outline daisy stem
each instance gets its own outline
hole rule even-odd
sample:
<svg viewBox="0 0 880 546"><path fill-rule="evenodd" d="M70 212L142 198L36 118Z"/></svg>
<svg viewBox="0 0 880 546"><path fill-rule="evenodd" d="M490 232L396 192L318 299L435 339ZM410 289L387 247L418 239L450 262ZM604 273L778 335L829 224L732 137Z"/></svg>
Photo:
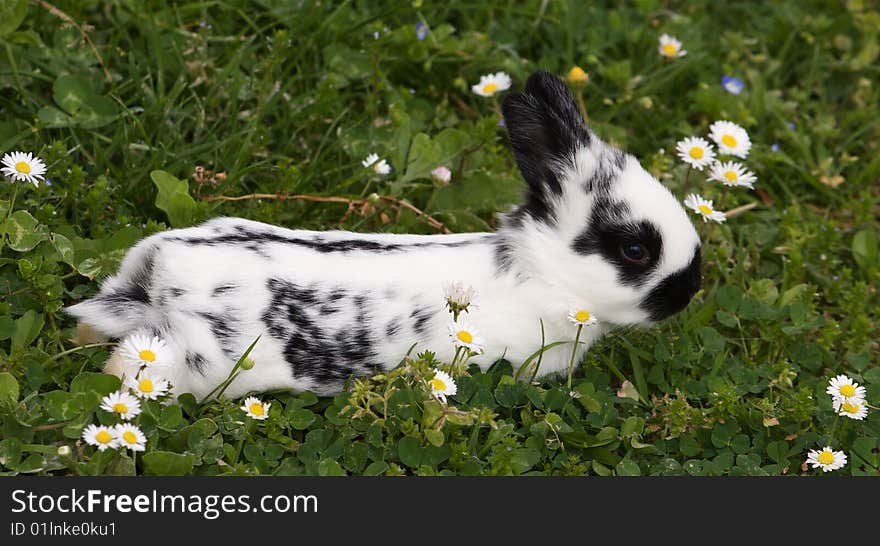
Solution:
<svg viewBox="0 0 880 546"><path fill-rule="evenodd" d="M59 359L67 355L89 348L109 346L114 346L118 344L115 342L102 342L91 344L81 345L57 354L44 361L43 365L48 364L48 363Z"/></svg>
<svg viewBox="0 0 880 546"><path fill-rule="evenodd" d="M248 357L261 336L258 336L245 351L235 364L229 373L226 379L205 396L199 404L203 404L208 400L216 393L216 398L219 398L235 378L239 375L241 366Z"/></svg>
<svg viewBox="0 0 880 546"><path fill-rule="evenodd" d="M541 337L542 335L541 344L541 352L538 356L537 362L533 368L532 374L529 382L534 382L540 367L542 360L544 351L545 343L545 333L543 321L544 320L540 319L541 331ZM577 345L575 343L575 348Z"/></svg>
<svg viewBox="0 0 880 546"><path fill-rule="evenodd" d="M756 207L758 203L752 202L735 208L725 212L725 217L729 218L733 217L748 211Z"/></svg>
<svg viewBox="0 0 880 546"><path fill-rule="evenodd" d="M583 328L583 324L579 324L578 327L574 343L569 365L568 369L567 386L568 390L571 391L572 385L572 377L574 364L580 336Z"/></svg>
<svg viewBox="0 0 880 546"><path fill-rule="evenodd" d="M831 429L829 433L828 445L833 447L833 444L834 434L840 419L840 413L836 411L836 417Z"/></svg>
<svg viewBox="0 0 880 546"><path fill-rule="evenodd" d="M12 190L9 207L4 217L4 221L11 215L15 202L17 196L17 192L19 184L14 182L12 185Z"/></svg>
<svg viewBox="0 0 880 546"><path fill-rule="evenodd" d="M454 376L455 375L456 375L458 370L456 366L461 352L462 351L462 347L457 347L456 350L453 360L451 364L451 370Z"/></svg>
<svg viewBox="0 0 880 546"><path fill-rule="evenodd" d="M578 106L584 120L588 120L587 110L585 104L583 97L583 93L581 89L578 89L576 96Z"/></svg>
<svg viewBox="0 0 880 546"><path fill-rule="evenodd" d="M690 185L689 183L691 172L694 168L690 165L688 165L688 166L682 188L682 194L686 195L689 189Z"/></svg>

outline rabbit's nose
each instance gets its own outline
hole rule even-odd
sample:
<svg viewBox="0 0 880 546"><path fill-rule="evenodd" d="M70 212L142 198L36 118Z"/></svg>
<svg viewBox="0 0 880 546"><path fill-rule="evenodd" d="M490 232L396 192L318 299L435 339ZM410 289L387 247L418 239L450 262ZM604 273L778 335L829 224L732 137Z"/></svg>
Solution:
<svg viewBox="0 0 880 546"><path fill-rule="evenodd" d="M695 251L691 260L687 267L670 275L657 285L642 302L641 307L649 313L650 320L659 321L683 310L701 287L701 255L699 246Z"/></svg>

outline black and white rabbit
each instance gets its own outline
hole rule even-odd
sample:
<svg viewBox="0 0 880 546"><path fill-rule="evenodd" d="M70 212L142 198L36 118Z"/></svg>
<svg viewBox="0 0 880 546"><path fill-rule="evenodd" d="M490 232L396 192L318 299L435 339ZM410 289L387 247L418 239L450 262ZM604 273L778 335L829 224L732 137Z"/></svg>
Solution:
<svg viewBox="0 0 880 546"><path fill-rule="evenodd" d="M480 332L486 350L471 360L484 369L503 356L516 365L541 346L541 320L547 342L573 339L576 328L566 317L571 308L589 309L601 322L582 331L582 351L615 326L652 323L682 310L700 287L700 240L679 201L631 156L603 142L588 129L563 81L544 71L529 77L524 93L512 93L503 101L503 112L515 158L528 187L524 202L502 217L498 232L428 236L292 230L237 218L217 218L196 227L167 231L142 240L128 252L116 276L105 279L97 296L68 308L68 312L105 336L122 337L141 331L166 339L174 364L164 373L177 391L205 395L226 378L233 364L257 336L261 336L251 355L256 367L240 375L226 391L229 396L274 389L309 390L323 395L339 392L349 378L396 366L414 343L417 351L430 349L448 363L455 353L448 329L451 317L445 308L444 286L457 279L475 288L477 296L463 320ZM567 370L571 349L561 345L544 353L540 375ZM121 375L124 370L118 349L108 362L107 371Z"/></svg>

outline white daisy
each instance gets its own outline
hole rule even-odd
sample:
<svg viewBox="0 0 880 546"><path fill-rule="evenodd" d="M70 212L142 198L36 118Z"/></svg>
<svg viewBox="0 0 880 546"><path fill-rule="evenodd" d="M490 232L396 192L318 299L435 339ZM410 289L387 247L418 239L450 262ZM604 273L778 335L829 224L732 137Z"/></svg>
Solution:
<svg viewBox="0 0 880 546"><path fill-rule="evenodd" d="M258 420L264 420L268 418L268 413L271 403L264 403L255 397L249 397L245 399L241 408L250 418Z"/></svg>
<svg viewBox="0 0 880 546"><path fill-rule="evenodd" d="M716 180L729 187L746 187L750 189L754 189L753 185L756 180L755 175L749 171L740 163L734 161L724 162L719 161L711 166L709 180Z"/></svg>
<svg viewBox="0 0 880 546"><path fill-rule="evenodd" d="M363 167L368 168L380 159L377 153L370 153L362 162Z"/></svg>
<svg viewBox="0 0 880 546"><path fill-rule="evenodd" d="M831 379L825 393L830 394L834 400L844 401L849 402L860 401L864 399L866 391L864 386L860 386L849 377L841 374Z"/></svg>
<svg viewBox="0 0 880 546"><path fill-rule="evenodd" d="M123 420L128 420L136 416L141 412L141 408L139 400L127 392L121 391L116 391L102 398L101 409L118 415Z"/></svg>
<svg viewBox="0 0 880 546"><path fill-rule="evenodd" d="M131 376L126 376L125 383L134 393L138 397L145 399L155 400L169 392L169 383L166 379L151 373L147 370L142 370L137 377Z"/></svg>
<svg viewBox="0 0 880 546"><path fill-rule="evenodd" d="M568 316L568 320L574 324L586 326L590 326L598 323L597 318L588 311L584 309L574 309L569 311Z"/></svg>
<svg viewBox="0 0 880 546"><path fill-rule="evenodd" d="M14 181L24 180L38 186L39 181L44 178L46 167L44 162L31 153L17 152L4 154L2 161L2 167L0 171Z"/></svg>
<svg viewBox="0 0 880 546"><path fill-rule="evenodd" d="M129 423L124 423L116 426L115 430L118 446L127 448L133 451L145 451L146 439L144 433L136 426Z"/></svg>
<svg viewBox="0 0 880 546"><path fill-rule="evenodd" d="M707 166L714 162L715 158L715 154L711 144L704 139L699 137L688 137L678 142L676 147L679 157L685 162L697 169L701 171Z"/></svg>
<svg viewBox="0 0 880 546"><path fill-rule="evenodd" d="M453 322L448 325L448 330L455 346L465 348L475 353L479 354L483 352L485 341L480 337L478 332L467 324L462 322Z"/></svg>
<svg viewBox="0 0 880 546"><path fill-rule="evenodd" d="M682 43L675 38L667 34L660 35L658 50L661 56L668 58L678 58L686 55L687 51L682 49Z"/></svg>
<svg viewBox="0 0 880 546"><path fill-rule="evenodd" d="M89 445L97 446L100 452L110 448L116 448L118 445L117 437L115 433L115 429L106 426L93 424L83 429L82 438Z"/></svg>
<svg viewBox="0 0 880 546"><path fill-rule="evenodd" d="M451 309L465 310L470 305L476 294L475 289L471 286L459 281L454 281L444 286L444 294L448 307Z"/></svg>
<svg viewBox="0 0 880 546"><path fill-rule="evenodd" d="M457 391L457 385L451 376L444 372L438 369L434 369L434 377L429 381L432 391L432 395L439 399L441 402L446 403L446 397L449 396L455 395Z"/></svg>
<svg viewBox="0 0 880 546"><path fill-rule="evenodd" d="M834 411L840 415L848 417L855 420L863 420L866 416L868 411L865 401L857 399L850 401L835 398L833 402Z"/></svg>
<svg viewBox="0 0 880 546"><path fill-rule="evenodd" d="M171 353L164 340L156 336L150 336L143 334L133 334L126 338L121 345L121 352L128 364L137 366L160 367L166 367L171 365Z"/></svg>
<svg viewBox="0 0 880 546"><path fill-rule="evenodd" d="M371 153L362 161L362 165L366 168L370 168L379 175L388 175L392 169L385 159L380 159L377 153Z"/></svg>
<svg viewBox="0 0 880 546"><path fill-rule="evenodd" d="M830 447L826 447L821 450L812 450L808 452L807 462L815 468L821 467L824 472L835 470L841 468L846 465L847 459L846 454L841 451L833 451Z"/></svg>
<svg viewBox="0 0 880 546"><path fill-rule="evenodd" d="M440 185L448 185L451 180L452 173L451 173L450 169L445 166L439 166L431 171L431 176L434 182Z"/></svg>
<svg viewBox="0 0 880 546"><path fill-rule="evenodd" d="M490 74L481 76L479 83L472 86L472 91L480 96L487 97L494 95L496 93L509 89L511 85L511 79L509 75L504 72L498 72L494 74Z"/></svg>
<svg viewBox="0 0 880 546"><path fill-rule="evenodd" d="M710 125L710 137L717 144L719 154L724 155L731 155L743 158L747 156L751 146L751 142L747 132L740 126L728 121L717 121Z"/></svg>
<svg viewBox="0 0 880 546"><path fill-rule="evenodd" d="M690 194L685 198L684 203L685 205L702 216L704 221L712 220L719 223L726 221L726 217L723 212L713 209L713 200L707 200L696 194Z"/></svg>

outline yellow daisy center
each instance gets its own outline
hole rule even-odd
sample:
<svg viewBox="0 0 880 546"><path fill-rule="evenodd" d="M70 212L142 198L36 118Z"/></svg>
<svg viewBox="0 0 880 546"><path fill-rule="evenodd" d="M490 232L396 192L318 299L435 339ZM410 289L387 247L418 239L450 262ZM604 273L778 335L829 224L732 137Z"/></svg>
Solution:
<svg viewBox="0 0 880 546"><path fill-rule="evenodd" d="M102 430L96 434L95 438L99 443L104 444L109 444L112 440L112 435L105 430Z"/></svg>
<svg viewBox="0 0 880 546"><path fill-rule="evenodd" d="M859 407L849 402L844 402L842 406L843 411L848 412L846 413L854 414L858 413L859 409Z"/></svg>
<svg viewBox="0 0 880 546"><path fill-rule="evenodd" d="M447 387L445 383L439 378L435 376L430 382L432 389L436 391L445 391Z"/></svg>
<svg viewBox="0 0 880 546"><path fill-rule="evenodd" d="M153 382L149 378L144 378L139 381L138 386L139 391L145 393L149 393L153 392L154 388Z"/></svg>
<svg viewBox="0 0 880 546"><path fill-rule="evenodd" d="M840 387L839 390L842 395L847 397L851 397L855 395L855 389L853 385L849 384L845 384Z"/></svg>
<svg viewBox="0 0 880 546"><path fill-rule="evenodd" d="M254 403L249 406L250 413L256 416L261 416L265 414L265 411L263 405L259 403Z"/></svg>
<svg viewBox="0 0 880 546"><path fill-rule="evenodd" d="M576 66L569 71L567 76L569 81L576 82L585 82L588 78L588 77L584 70Z"/></svg>
<svg viewBox="0 0 880 546"><path fill-rule="evenodd" d="M721 140L724 145L731 148L736 146L737 142L736 138L731 135L727 134L726 134L722 136Z"/></svg>
<svg viewBox="0 0 880 546"><path fill-rule="evenodd" d="M129 430L126 430L123 434L122 436L125 441L129 444L136 444L137 442L137 437L135 433Z"/></svg>
<svg viewBox="0 0 880 546"><path fill-rule="evenodd" d="M126 404L120 402L113 405L113 411L118 413L123 414L128 412L128 408Z"/></svg>
<svg viewBox="0 0 880 546"><path fill-rule="evenodd" d="M736 180L737 178L737 174L733 171L731 170L727 170L729 171L724 172L724 177L728 180L732 182Z"/></svg>
<svg viewBox="0 0 880 546"><path fill-rule="evenodd" d="M575 319L580 322L585 322L590 319L590 315L591 316L589 312L585 310L579 310L575 315Z"/></svg>
<svg viewBox="0 0 880 546"><path fill-rule="evenodd" d="M473 335L465 330L459 330L456 335L457 339L464 343L469 343L473 342Z"/></svg>
<svg viewBox="0 0 880 546"><path fill-rule="evenodd" d="M703 157L704 153L703 149L699 147L692 147L689 153L690 156L695 159L700 159Z"/></svg>
<svg viewBox="0 0 880 546"><path fill-rule="evenodd" d="M677 55L677 47L672 43L668 43L662 46L662 50L665 55L671 57Z"/></svg>
<svg viewBox="0 0 880 546"><path fill-rule="evenodd" d="M150 362L154 362L156 360L156 356L154 352L150 350L146 349L139 352L139 358L144 361Z"/></svg>
<svg viewBox="0 0 880 546"><path fill-rule="evenodd" d="M29 174L31 171L31 165L26 162L22 161L17 163L16 162L15 168L18 172L26 174Z"/></svg>
<svg viewBox="0 0 880 546"><path fill-rule="evenodd" d="M497 84L493 83L488 83L490 84L485 85L483 89L483 92L487 94L495 92L498 88Z"/></svg>
<svg viewBox="0 0 880 546"><path fill-rule="evenodd" d="M699 204L698 209L702 214L707 215L708 215L712 214L713 210L709 206L705 205L700 205Z"/></svg>
<svg viewBox="0 0 880 546"><path fill-rule="evenodd" d="M818 462L824 465L831 465L834 461L834 456L831 451L825 450L820 453L817 458Z"/></svg>

